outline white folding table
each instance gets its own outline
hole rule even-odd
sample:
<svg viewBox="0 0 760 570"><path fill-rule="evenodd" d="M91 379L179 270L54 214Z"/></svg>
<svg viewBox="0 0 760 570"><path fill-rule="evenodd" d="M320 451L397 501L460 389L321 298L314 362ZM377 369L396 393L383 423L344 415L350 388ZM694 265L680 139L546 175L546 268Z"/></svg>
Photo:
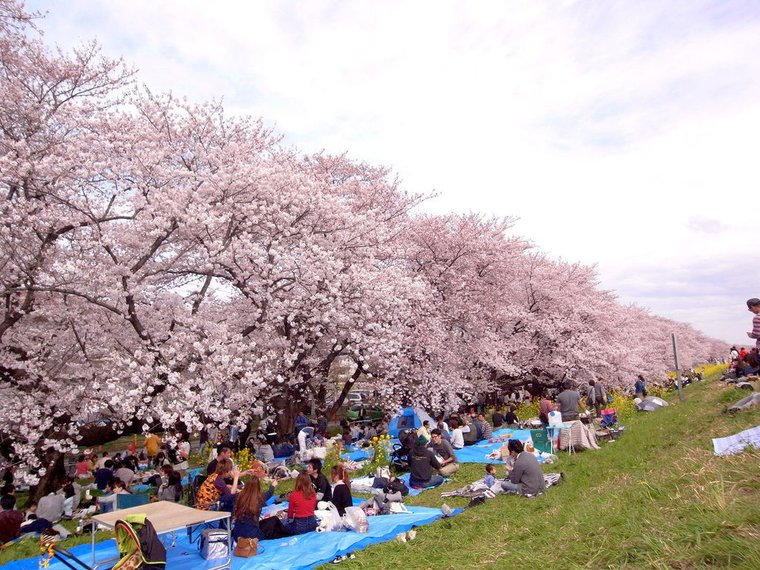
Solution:
<svg viewBox="0 0 760 570"><path fill-rule="evenodd" d="M228 545L228 556L224 564L216 568L231 568L231 525L229 520L231 513L223 511L209 511L196 509L168 501L160 501L152 503L92 516L92 568L98 568L95 559L95 533L98 526L113 530L117 520L124 519L127 515L144 514L148 518L159 535L184 530L198 525L227 519Z"/></svg>

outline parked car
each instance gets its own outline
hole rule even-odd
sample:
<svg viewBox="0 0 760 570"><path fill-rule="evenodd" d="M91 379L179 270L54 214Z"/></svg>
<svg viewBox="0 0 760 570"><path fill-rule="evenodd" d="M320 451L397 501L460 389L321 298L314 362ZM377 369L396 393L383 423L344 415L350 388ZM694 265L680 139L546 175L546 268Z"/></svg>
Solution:
<svg viewBox="0 0 760 570"><path fill-rule="evenodd" d="M349 392L346 397L346 402L349 404L358 404L363 402L363 398L361 393L355 392Z"/></svg>
<svg viewBox="0 0 760 570"><path fill-rule="evenodd" d="M349 409L347 413L347 420L355 422L373 422L382 420L384 416L384 410L377 406L372 406L361 404L353 404Z"/></svg>

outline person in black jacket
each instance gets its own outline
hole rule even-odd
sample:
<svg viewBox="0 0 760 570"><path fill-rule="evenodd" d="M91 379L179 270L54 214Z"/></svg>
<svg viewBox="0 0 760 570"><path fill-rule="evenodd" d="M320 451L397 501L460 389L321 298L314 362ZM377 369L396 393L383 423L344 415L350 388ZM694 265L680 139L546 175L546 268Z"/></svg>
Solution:
<svg viewBox="0 0 760 570"><path fill-rule="evenodd" d="M341 517L345 512L345 508L353 505L353 501L351 493L349 476L343 465L334 465L331 472L332 484L332 496L331 501L336 507Z"/></svg>
<svg viewBox="0 0 760 570"><path fill-rule="evenodd" d="M440 485L444 482L444 478L438 474L433 474L433 470L441 470L441 466L432 450L425 447L425 438L420 437L414 444L409 454L410 473L410 486L414 488L421 488L434 487Z"/></svg>
<svg viewBox="0 0 760 570"><path fill-rule="evenodd" d="M322 467L321 459L313 458L306 463L306 471L312 480L312 484L317 495L317 501L330 501L332 497L332 489L327 479L321 471Z"/></svg>

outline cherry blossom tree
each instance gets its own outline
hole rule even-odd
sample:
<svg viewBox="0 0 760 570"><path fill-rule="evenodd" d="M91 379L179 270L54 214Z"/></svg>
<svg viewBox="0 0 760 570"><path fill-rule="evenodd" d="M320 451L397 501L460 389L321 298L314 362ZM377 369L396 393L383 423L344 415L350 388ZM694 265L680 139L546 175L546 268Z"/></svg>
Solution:
<svg viewBox="0 0 760 570"><path fill-rule="evenodd" d="M566 373L579 380L601 375L615 386L625 386L636 373L661 374L671 367L670 332L678 333L684 365L721 355L726 347L689 327L619 303L612 292L601 291L593 268L548 259L522 238L510 237L513 220L470 215L424 216L414 209L425 197L402 191L390 172L344 156L302 155L287 147L257 119L227 116L219 101L197 105L132 84L132 72L120 61L103 57L94 43L67 53L45 49L37 34L34 17L13 0L0 0L0 293L3 303L0 313L0 452L42 478L39 492L47 491L61 472L64 453L129 432L146 432L153 429L195 431L208 423L243 426L267 413L275 415L281 434L292 430L296 414L309 400L334 413L359 377L391 408L410 402L437 411L452 409L509 381L555 382ZM354 366L336 401L328 402L331 369L349 361Z"/></svg>

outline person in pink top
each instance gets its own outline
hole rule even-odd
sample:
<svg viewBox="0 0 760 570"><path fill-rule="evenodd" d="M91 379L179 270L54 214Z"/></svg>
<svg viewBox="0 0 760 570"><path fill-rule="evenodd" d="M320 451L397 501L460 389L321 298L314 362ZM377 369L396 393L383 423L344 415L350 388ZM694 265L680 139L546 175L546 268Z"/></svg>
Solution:
<svg viewBox="0 0 760 570"><path fill-rule="evenodd" d="M92 477L92 473L90 469L90 463L84 454L80 454L78 457L78 461L75 465L75 478L88 478Z"/></svg>

